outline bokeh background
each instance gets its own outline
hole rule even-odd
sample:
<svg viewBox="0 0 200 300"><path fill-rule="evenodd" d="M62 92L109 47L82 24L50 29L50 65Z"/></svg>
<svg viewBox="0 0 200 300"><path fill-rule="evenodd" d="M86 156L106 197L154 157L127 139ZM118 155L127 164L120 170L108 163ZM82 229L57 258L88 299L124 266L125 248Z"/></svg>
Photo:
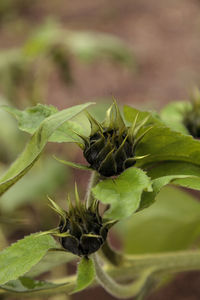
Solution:
<svg viewBox="0 0 200 300"><path fill-rule="evenodd" d="M170 101L188 99L192 89L200 84L200 0L170 0L166 1L152 0L87 0L83 1L51 0L0 0L0 102L24 109L37 103L52 104L60 109L89 101L96 101L98 106L92 110L101 119L113 96L121 104L127 104L144 109L160 109ZM53 160L51 155L56 153L66 159L80 162L84 162L81 152L72 145L60 145L50 144L41 160L27 176L2 197L0 217L1 224L0 233L0 249L29 233L54 227L57 220L51 211L47 212L46 193L56 198L65 207L64 195L71 190L75 180L79 185L80 192L83 198L85 191L85 184L89 174L71 170ZM17 156L23 148L29 136L18 130L16 122L5 112L0 113L0 169L2 173ZM173 281L149 297L149 300L163 300L167 299L196 300L200 298L200 271L177 275ZM72 299L113 299L99 287L73 296ZM61 277L66 271L66 265L53 270L53 276ZM114 231L111 238L116 246L120 247L120 239ZM47 298L53 300L69 299L64 295ZM74 270L74 263L67 269L69 273Z"/></svg>

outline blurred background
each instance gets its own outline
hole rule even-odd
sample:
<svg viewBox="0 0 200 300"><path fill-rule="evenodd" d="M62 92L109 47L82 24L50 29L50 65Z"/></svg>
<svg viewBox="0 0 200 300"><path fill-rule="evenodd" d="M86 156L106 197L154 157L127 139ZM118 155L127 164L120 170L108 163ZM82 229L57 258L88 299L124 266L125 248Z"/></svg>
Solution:
<svg viewBox="0 0 200 300"><path fill-rule="evenodd" d="M59 109L94 100L98 105L90 110L102 121L104 113L114 96L120 104L127 104L143 109L159 110L170 101L187 99L193 87L200 85L200 0L170 0L166 1L152 0L147 1L141 0L87 0L83 1L45 0L0 0L0 104L8 104L22 110L38 103L55 105ZM52 158L53 153L67 160L84 162L81 152L75 145L65 144L49 144L43 156L29 173L3 196L0 205L0 248L4 248L12 242L30 233L55 227L58 221L53 212L47 209L47 194L65 207L66 192L72 192L75 179L78 184L80 193L83 199L85 191L85 183L89 176L86 171L74 171L59 163ZM193 212L196 204L192 196L180 190L169 187L160 194L158 204L145 212L116 227L110 237L113 244L119 248L124 248L127 253L142 253L157 252L184 249L192 246L195 239L193 232L199 220L199 215L187 220L188 211ZM18 130L16 121L6 112L0 111L0 173L5 170L23 149L30 136ZM185 300L196 300L200 298L200 272L177 275L174 280L152 295L147 299L162 300L168 299ZM95 298L114 299L100 288L88 290L72 297L72 299L89 299ZM67 267L63 265L55 268L41 279L60 277L74 270L76 264L72 263ZM170 212L169 198L176 204L172 216ZM69 299L64 295L47 298L53 300ZM126 238L122 238L122 229L127 231ZM186 206L181 205L180 199L185 199Z"/></svg>

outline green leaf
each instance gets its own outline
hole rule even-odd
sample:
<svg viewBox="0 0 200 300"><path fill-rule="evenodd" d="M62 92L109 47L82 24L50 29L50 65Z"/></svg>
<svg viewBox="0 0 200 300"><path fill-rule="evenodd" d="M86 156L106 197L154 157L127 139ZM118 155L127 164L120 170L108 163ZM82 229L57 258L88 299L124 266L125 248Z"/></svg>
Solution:
<svg viewBox="0 0 200 300"><path fill-rule="evenodd" d="M147 175L152 179L152 187L153 191L148 193L146 192L143 193L139 209L140 210L149 206L154 202L155 202L157 194L160 192L161 188L170 183L194 189L200 190L200 167L188 163L176 162L164 162L161 164L157 164L152 167L152 169L150 165L147 171Z"/></svg>
<svg viewBox="0 0 200 300"><path fill-rule="evenodd" d="M131 107L125 106L124 109L125 118L130 122L133 122L137 114L139 113L138 117L138 121L142 121L146 117L150 117L147 124L153 124L155 125L145 136L138 145L136 149L136 156L149 155L142 159L137 162L136 166L144 168L143 167L150 163L154 163L164 161L169 161L174 160L178 161L189 162L193 164L200 165L200 145L199 141L195 140L190 136L186 136L180 133L170 130L170 128L164 127L164 122L157 117L154 113L153 115L147 112L141 112ZM173 119L173 111L175 106L177 111L176 110L174 121L170 119L167 125L171 124L171 128L182 132L187 133L187 132L183 130L177 129L178 124L180 125L181 118L183 118L183 111L188 104L188 102L184 102L179 104L174 105L173 109L169 109L169 114ZM165 118L161 112L161 116L165 119ZM146 131L146 128L142 129Z"/></svg>
<svg viewBox="0 0 200 300"><path fill-rule="evenodd" d="M173 183L177 185L183 186L184 187L193 189L198 190L200 190L200 177L189 177L187 176L186 178L182 178L174 180Z"/></svg>
<svg viewBox="0 0 200 300"><path fill-rule="evenodd" d="M152 179L169 176L167 177L173 177L173 183L175 184L184 186L189 188L194 189L200 190L200 167L189 163L179 162L164 162L161 164L155 165L152 169L151 166L147 172L148 176L152 178Z"/></svg>
<svg viewBox="0 0 200 300"><path fill-rule="evenodd" d="M41 104L37 104L36 106L27 108L23 111L21 111L13 107L7 106L8 105L1 106L1 108L13 115L17 120L19 129L28 133L33 134L38 128L42 121L53 114L57 113L58 109L55 107L51 105L50 106Z"/></svg>
<svg viewBox="0 0 200 300"><path fill-rule="evenodd" d="M0 286L0 289L2 289L8 292L23 293L29 292L30 293L43 290L50 290L63 285L61 284L56 284L44 281L39 280L35 280L31 278L27 277L21 277L17 280L12 280L5 284Z"/></svg>
<svg viewBox="0 0 200 300"><path fill-rule="evenodd" d="M51 142L56 142L60 143L63 142L72 142L81 143L83 142L81 138L78 136L89 136L90 130L90 126L88 121L82 112L81 114L80 112L79 117L74 117L70 120L66 122L55 131L52 135L49 140Z"/></svg>
<svg viewBox="0 0 200 300"><path fill-rule="evenodd" d="M66 251L48 251L42 259L27 272L29 273L26 273L26 276L33 277L37 276L50 270L62 264L62 265L74 260L78 257Z"/></svg>
<svg viewBox="0 0 200 300"><path fill-rule="evenodd" d="M162 122L160 119L159 115L156 114L158 113L153 112L141 111L129 106L125 105L124 108L124 116L127 121L131 123L133 123L136 117L137 117L137 121L140 122L144 120L145 118L149 117L148 121L144 124L162 124Z"/></svg>
<svg viewBox="0 0 200 300"><path fill-rule="evenodd" d="M24 131L32 135L39 127L44 120L52 115L56 114L59 110L57 108L51 105L49 106L41 104L37 104L36 106L30 107L22 111L12 107L5 105L1 106L1 108L8 112L16 118L18 122L18 126L20 130ZM86 116L79 114L78 119L75 115L72 120L65 122L54 131L50 137L48 141L55 142L80 142L81 140L76 133L86 136L89 135L90 130L89 123Z"/></svg>
<svg viewBox="0 0 200 300"><path fill-rule="evenodd" d="M135 214L130 218L116 225L115 228L119 233L122 239L124 246L125 252L129 254L135 254L150 253L180 250L185 249L194 244L199 239L200 233L200 225L199 221L200 217L200 203L193 198L192 196L185 192L173 187L165 187L159 194L156 202L150 207Z"/></svg>
<svg viewBox="0 0 200 300"><path fill-rule="evenodd" d="M191 136L182 134L171 130L171 128L154 126L144 137L136 147L136 156L141 156L149 154L148 156L142 159L137 161L136 166L143 168L150 164L167 161L187 162L200 166L200 141L196 140Z"/></svg>
<svg viewBox="0 0 200 300"><path fill-rule="evenodd" d="M1 285L11 280L14 280L21 276L30 270L32 266L33 266L39 262L49 249L57 247L57 243L50 235L46 235L38 236L38 234L33 234L28 236L21 240L20 240L4 250L0 254L0 283Z"/></svg>
<svg viewBox="0 0 200 300"><path fill-rule="evenodd" d="M11 166L4 176L0 179L0 196L22 177L26 174L31 167L32 167L39 157L46 144L55 130L59 127L65 122L73 117L79 113L92 103L87 103L85 104L76 106L66 109L54 114L47 118L42 122L37 130L34 134L25 148L24 152L23 152Z"/></svg>
<svg viewBox="0 0 200 300"><path fill-rule="evenodd" d="M199 177L200 173L200 166L199 166L184 162L170 161L166 161L168 162L159 163L155 165L149 165L147 172L148 176L149 176L153 179L154 179L167 176L176 176L177 174L177 179L179 175L188 175L188 177L192 176L195 177Z"/></svg>
<svg viewBox="0 0 200 300"><path fill-rule="evenodd" d="M144 190L151 191L151 181L149 177L140 169L133 167L124 171L118 178L114 179L110 179L104 180L95 186L92 190L94 196L104 204L110 204L111 206L107 212L106 210L105 216L114 219L120 220L128 217L138 209L140 202L142 193Z"/></svg>
<svg viewBox="0 0 200 300"><path fill-rule="evenodd" d="M173 176L165 176L152 180L152 192L148 192L144 191L142 195L140 205L138 209L139 210L141 210L148 207L153 204L156 200L157 195L158 195L162 188L170 183L172 183L176 181L175 179L179 177L182 178L183 178L187 175L175 175Z"/></svg>
<svg viewBox="0 0 200 300"><path fill-rule="evenodd" d="M180 132L184 134L189 134L188 130L187 129L183 123L184 115L186 111L192 109L191 102L183 101L177 101L179 102L174 102L170 103L161 110L160 115L161 118L167 126L171 128L172 130Z"/></svg>
<svg viewBox="0 0 200 300"><path fill-rule="evenodd" d="M78 265L77 278L77 284L75 289L73 292L73 293L78 292L84 289L90 285L93 281L95 277L95 270L93 260L85 257L83 257Z"/></svg>

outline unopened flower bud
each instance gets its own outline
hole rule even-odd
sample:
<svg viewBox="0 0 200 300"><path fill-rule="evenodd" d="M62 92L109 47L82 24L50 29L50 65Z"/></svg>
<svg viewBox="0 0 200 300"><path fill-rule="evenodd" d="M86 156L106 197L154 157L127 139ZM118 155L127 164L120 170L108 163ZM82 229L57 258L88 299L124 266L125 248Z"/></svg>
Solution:
<svg viewBox="0 0 200 300"><path fill-rule="evenodd" d="M139 130L140 130L147 120L147 118L140 123L136 125L137 117L134 123L131 127L127 127L124 122L118 107L115 102L107 112L107 116L106 120L102 123L97 122L92 116L88 114L88 116L91 126L91 133L89 138L83 138L84 142L84 156L90 165L90 167L100 173L101 175L106 177L119 175L121 173L126 169L134 165L138 159L135 155L136 148L138 143L143 137L149 129L143 133L143 134L136 138Z"/></svg>
<svg viewBox="0 0 200 300"><path fill-rule="evenodd" d="M200 92L197 90L195 90L195 92L193 96L192 97L192 106L191 108L186 110L184 114L184 117L183 122L186 127L191 135L195 138L200 138Z"/></svg>
<svg viewBox="0 0 200 300"><path fill-rule="evenodd" d="M53 200L49 199L51 203L51 207L60 215L61 219L58 228L51 230L45 233L50 233L58 237L63 248L68 251L76 255L81 256L87 256L97 251L102 246L106 239L109 228L116 222L112 221L106 221L100 216L98 207L100 203L95 199L93 203L88 209L85 204L81 203L76 189L76 204L74 207L69 199L69 207L68 212L59 207Z"/></svg>

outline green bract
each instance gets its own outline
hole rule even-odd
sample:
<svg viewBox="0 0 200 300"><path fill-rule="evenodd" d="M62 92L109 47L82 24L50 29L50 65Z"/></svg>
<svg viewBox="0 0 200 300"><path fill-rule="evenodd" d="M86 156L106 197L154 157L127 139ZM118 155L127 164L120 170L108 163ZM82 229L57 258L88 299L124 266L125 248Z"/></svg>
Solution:
<svg viewBox="0 0 200 300"><path fill-rule="evenodd" d="M138 159L143 157L136 157L135 153L137 145L140 141L151 128L151 127L144 131L141 135L137 135L139 131L145 124L148 119L148 117L141 122L137 124L137 115L131 127L126 126L121 115L118 107L115 101L112 106L107 110L107 115L106 120L102 123L100 123L96 120L88 113L88 118L90 122L91 126L91 132L89 137L85 137L81 136L84 142L83 149L84 156L89 163L91 168L97 171L103 176L107 177L119 175L121 173L126 169L134 165Z"/></svg>

